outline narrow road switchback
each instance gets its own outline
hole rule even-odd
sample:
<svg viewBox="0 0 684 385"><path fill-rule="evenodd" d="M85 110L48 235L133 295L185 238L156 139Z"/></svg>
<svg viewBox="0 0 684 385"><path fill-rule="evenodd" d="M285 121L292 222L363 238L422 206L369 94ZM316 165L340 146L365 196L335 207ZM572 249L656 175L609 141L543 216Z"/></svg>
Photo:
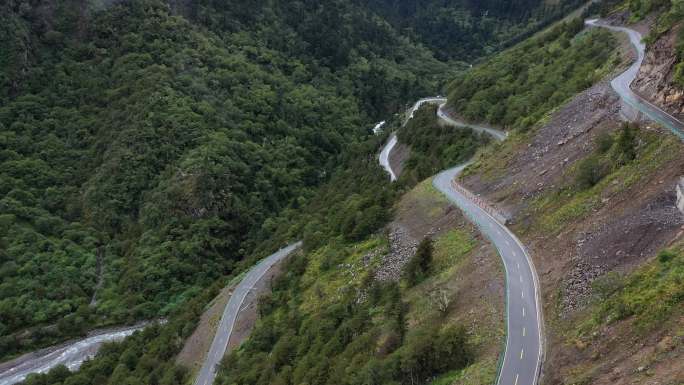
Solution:
<svg viewBox="0 0 684 385"><path fill-rule="evenodd" d="M541 309L539 280L532 260L520 241L505 225L503 217L492 211L474 195L457 184L456 177L468 163L440 172L433 180L433 185L464 213L492 242L498 250L504 265L506 274L507 332L506 346L497 380L497 385L536 385L539 377L543 355L543 319ZM444 123L457 127L470 127L479 132L488 134L498 141L506 140L508 134L496 128L468 124L450 117L444 108L446 100L442 98L423 98L411 108L407 115L409 120L426 99L439 104L437 115ZM396 177L388 161L389 155L396 142L396 137L392 136L381 154L381 163L385 159L383 166L394 181Z"/></svg>
<svg viewBox="0 0 684 385"><path fill-rule="evenodd" d="M437 115L445 124L456 127L463 128L471 128L475 131L480 133L484 133L488 134L498 141L503 141L508 137L508 133L496 128L489 126L473 124L470 124L457 119L450 116L445 107L447 103L441 103L437 111Z"/></svg>
<svg viewBox="0 0 684 385"><path fill-rule="evenodd" d="M388 172L391 181L396 181L397 177L390 164L389 155L398 142L396 135L396 133L392 133L382 150L379 156L379 164ZM410 119L412 119L416 111L424 104L437 104L441 105L446 102L446 98L441 97L429 97L418 100L412 107L407 110L405 119L402 124L402 127L406 125ZM379 126L376 125L375 131ZM384 125L384 120L381 124Z"/></svg>
<svg viewBox="0 0 684 385"><path fill-rule="evenodd" d="M638 32L629 28L608 25L597 19L585 20L586 25L594 27L600 27L627 34L637 54L637 60L624 72L611 81L611 85L626 105L642 113L652 120L666 127L683 140L684 140L684 123L647 100L632 91L631 85L637 75L645 57L645 51L646 47L643 41L642 35Z"/></svg>

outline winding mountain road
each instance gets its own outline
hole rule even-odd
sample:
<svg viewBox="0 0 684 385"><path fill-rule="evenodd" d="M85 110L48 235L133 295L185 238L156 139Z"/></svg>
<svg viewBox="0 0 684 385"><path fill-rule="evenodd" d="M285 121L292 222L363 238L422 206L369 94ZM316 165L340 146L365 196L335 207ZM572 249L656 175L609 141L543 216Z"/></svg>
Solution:
<svg viewBox="0 0 684 385"><path fill-rule="evenodd" d="M684 140L684 123L642 97L632 91L631 85L637 75L645 57L645 51L646 47L642 40L642 35L638 32L629 28L608 25L597 19L590 19L585 21L586 25L594 27L600 27L627 34L633 47L637 53L637 60L624 72L611 81L611 86L626 105L641 112L652 120L666 127L683 140Z"/></svg>
<svg viewBox="0 0 684 385"><path fill-rule="evenodd" d="M505 140L508 136L508 133L496 128L484 125L470 124L454 118L449 115L445 109L446 103L442 103L439 107L437 111L437 115L445 124L456 127L463 128L470 128L477 132L481 133L485 133L490 135L499 141Z"/></svg>
<svg viewBox="0 0 684 385"><path fill-rule="evenodd" d="M302 242L298 242L284 248L265 258L249 270L233 292L225 308L209 351L194 383L196 385L212 385L216 376L216 370L226 351L228 343L238 315L241 309L243 303L247 295L268 271L271 267L289 255L301 246Z"/></svg>
<svg viewBox="0 0 684 385"><path fill-rule="evenodd" d="M407 111L405 119L402 125L405 125L413 118L416 111L425 104L437 104L441 106L447 102L446 98L439 96L431 97L423 98L419 100Z"/></svg>
<svg viewBox="0 0 684 385"><path fill-rule="evenodd" d="M496 219L484 209L454 187L454 179L467 165L467 163L439 173L433 180L433 185L466 214L470 219L492 242L498 250L506 270L507 335L506 348L497 381L497 385L536 385L540 372L543 353L543 321L541 309L539 280L531 258L517 237L501 222ZM457 127L470 127L479 132L486 132L500 142L508 137L507 133L492 127L472 125L451 118L444 108L446 101L442 98L425 98L418 102L408 113L409 120L421 105L420 101L429 100L440 104L436 114L444 123ZM388 159L392 149L396 144L396 137L392 136L381 154L381 159ZM383 166L395 181L396 176L387 160Z"/></svg>
<svg viewBox="0 0 684 385"><path fill-rule="evenodd" d="M396 181L397 178L393 170L390 165L389 155L398 142L396 133L392 133L382 150L379 156L379 164L388 172L391 181ZM424 104L434 104L443 105L447 99L439 96L437 97L429 97L418 100L412 107L407 110L406 116L402 124L402 127L406 125L410 119L412 119L416 111ZM383 125L386 122L382 121Z"/></svg>
<svg viewBox="0 0 684 385"><path fill-rule="evenodd" d="M486 211L456 189L452 184L457 175L465 168L467 163L442 172L433 178L433 185L465 213L476 226L490 239L497 249L505 267L507 295L507 339L505 352L497 383L499 385L535 385L541 368L543 338L542 334L543 324L540 301L540 289L536 272L531 258L519 240L505 225L498 221Z"/></svg>
<svg viewBox="0 0 684 385"><path fill-rule="evenodd" d="M543 320L541 308L539 280L532 260L522 244L510 230L467 196L454 187L455 178L468 164L464 164L439 173L433 180L433 185L465 213L492 242L498 250L506 270L507 336L506 347L497 382L498 385L536 385L540 373L543 354ZM627 34L637 53L637 60L624 72L611 81L612 88L616 91L625 105L642 113L652 120L663 125L684 140L684 123L638 95L631 90L631 85L637 75L645 57L645 48L641 34L629 28L610 26L593 19L585 21L588 26L606 28ZM480 132L486 132L499 141L507 139L507 133L491 127L468 124L450 117L444 107L447 100L442 100L436 114L444 122L455 127L470 127ZM392 149L397 144L394 136L390 146L386 146L384 156L387 160ZM408 113L407 122L421 105L417 103ZM387 169L394 181L396 177L388 162L382 166ZM436 97L421 100L436 100Z"/></svg>

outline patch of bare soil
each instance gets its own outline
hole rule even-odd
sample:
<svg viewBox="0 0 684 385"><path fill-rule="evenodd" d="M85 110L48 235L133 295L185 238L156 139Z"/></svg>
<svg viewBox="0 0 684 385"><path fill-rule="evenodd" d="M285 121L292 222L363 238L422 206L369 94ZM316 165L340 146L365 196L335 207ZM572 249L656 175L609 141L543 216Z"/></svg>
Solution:
<svg viewBox="0 0 684 385"><path fill-rule="evenodd" d="M554 114L549 122L532 134L511 153L491 162L499 161L506 172L493 176L480 173L466 177L463 182L471 191L482 194L502 208L513 218L514 228L530 251L540 276L547 324L548 353L544 368L544 384L570 383L576 376L568 370L585 370L591 384L681 383L682 370L681 349L662 356L660 361L654 362L649 380L634 374L647 371L638 355L650 355L663 338L675 338L667 325L646 336L636 336L628 323L620 323L601 334L591 349L568 346L564 334L585 307L591 293L592 281L610 271L626 273L651 259L657 251L672 244L682 234L684 219L675 206L675 184L684 171L684 144L667 164L648 175L642 175L640 182L623 189L618 181L600 194L600 203L589 215L568 222L558 235L535 231L531 225L541 214L531 204L536 197L556 191L573 177L566 171L593 151L594 140L599 133L616 131L621 123L618 114L619 100L607 83L601 83L580 94ZM645 123L641 129L655 131L664 136L670 133Z"/></svg>
<svg viewBox="0 0 684 385"><path fill-rule="evenodd" d="M193 372L199 370L209 350L221 318L224 309L231 296L234 286L230 286L223 289L215 299L210 303L209 307L202 315L197 327L191 336L187 339L183 348L176 358L177 363L188 368Z"/></svg>
<svg viewBox="0 0 684 385"><path fill-rule="evenodd" d="M235 286L230 286L223 289L219 295L212 301L209 307L203 314L197 327L193 333L187 340L183 348L176 358L176 362L188 368L193 372L199 370L210 348L224 310ZM257 306L258 298L271 290L271 283L282 271L283 260L272 266L246 297L243 303L242 311L238 315L228 345L227 354L241 344L249 335L257 320Z"/></svg>
<svg viewBox="0 0 684 385"><path fill-rule="evenodd" d="M249 293L245 298L240 312L237 317L236 322L228 343L227 353L240 346L249 336L258 318L258 299L262 296L271 291L272 285L275 279L279 276L282 271L284 260L281 260L273 266L268 271Z"/></svg>
<svg viewBox="0 0 684 385"><path fill-rule="evenodd" d="M676 42L678 33L683 26L679 25L662 35L654 43L649 45L644 61L636 78L631 87L637 94L662 108L679 119L684 119L684 89L680 86L676 85L674 81L675 66L678 61L676 50ZM652 25L656 23L656 14L649 15L646 19L634 24L630 24L630 14L627 10L611 15L607 20L614 25L628 25L639 32L644 36L648 36Z"/></svg>
<svg viewBox="0 0 684 385"><path fill-rule="evenodd" d="M684 383L684 324L684 317L671 320L654 332L644 335L636 331L631 319L604 327L594 335L591 342L553 340L562 348L555 349L553 359L554 365L552 371L546 370L549 375L547 383L562 383L567 384L578 381L594 384L629 385L679 385Z"/></svg>
<svg viewBox="0 0 684 385"><path fill-rule="evenodd" d="M436 237L455 227L459 224L463 224L464 220L460 212L436 191L429 180L421 183L410 192L406 194L397 206L395 220L388 225L389 253L382 257L382 262L375 272L376 279L383 281L398 281L403 267L415 253L419 242L426 237Z"/></svg>
<svg viewBox="0 0 684 385"><path fill-rule="evenodd" d="M674 29L663 35L659 38L650 46L640 70L635 81L632 85L632 89L641 96L655 104L662 107L668 112L680 119L684 119L684 90L674 82L675 66L678 62L678 57L675 47L680 27Z"/></svg>
<svg viewBox="0 0 684 385"><path fill-rule="evenodd" d="M493 179L476 174L465 178L463 182L468 189L474 192L484 194L501 209L515 219L515 215L527 207L531 199L557 187L562 180L563 172L577 161L587 156L592 150L593 139L600 133L614 130L619 123L619 100L606 81L583 92L552 116L551 121L537 130L525 145L520 145L512 156L499 165L506 171Z"/></svg>

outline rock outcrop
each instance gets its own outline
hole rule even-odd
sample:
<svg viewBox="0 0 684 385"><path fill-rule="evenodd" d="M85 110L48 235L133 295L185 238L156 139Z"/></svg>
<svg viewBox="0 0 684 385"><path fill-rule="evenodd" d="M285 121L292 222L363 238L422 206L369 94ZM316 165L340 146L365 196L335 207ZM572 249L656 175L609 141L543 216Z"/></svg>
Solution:
<svg viewBox="0 0 684 385"><path fill-rule="evenodd" d="M643 64L635 80L632 84L632 89L643 97L666 110L677 118L680 119L684 118L684 89L674 83L674 69L677 62L677 56L675 47L677 38L677 33L678 27L664 34L654 43L648 46Z"/></svg>

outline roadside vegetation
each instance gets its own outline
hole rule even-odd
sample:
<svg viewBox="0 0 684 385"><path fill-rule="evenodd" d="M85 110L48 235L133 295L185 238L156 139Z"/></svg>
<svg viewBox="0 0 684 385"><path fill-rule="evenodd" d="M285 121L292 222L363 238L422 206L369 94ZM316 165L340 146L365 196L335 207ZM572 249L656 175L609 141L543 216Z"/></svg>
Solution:
<svg viewBox="0 0 684 385"><path fill-rule="evenodd" d="M285 1L262 14L274 19L255 24L249 15L218 16L229 10L243 7L239 1L203 2L196 14L178 15L162 0L130 0L102 9L66 0L39 2L13 0L0 5L0 181L0 355L2 359L86 332L95 327L168 316L218 279L231 274L276 229L268 219L286 210L300 209L352 154L367 158L378 144L362 145L369 137L370 117L385 116L416 96L430 93L438 86L434 76L417 76L426 73L449 74L449 66L432 58L429 51L410 43L389 27L346 3L339 9L322 3L315 6L306 24L294 19ZM340 223L349 238L360 239L385 218L373 200L352 203L342 212L362 211L366 216ZM327 44L328 26L313 23L323 14L336 17L354 34L339 36L335 44ZM283 33L291 46L281 46ZM361 186L367 187L381 178L376 177Z"/></svg>
<svg viewBox="0 0 684 385"><path fill-rule="evenodd" d="M434 175L438 172L466 161L472 157L478 148L490 142L489 136L478 133L466 128L457 128L440 125L436 117L437 106L427 105L415 112L414 118L398 131L397 136L399 141L409 146L411 150L409 158L405 162L404 169L398 181L411 187L428 177Z"/></svg>
<svg viewBox="0 0 684 385"><path fill-rule="evenodd" d="M612 53L617 41L608 31L592 30L580 33L584 28L584 19L576 18L569 22L562 23L494 57L457 77L449 86L448 107L468 121L489 123L511 129L527 130L539 122L551 111L579 92L587 88L604 77L613 66L612 62L620 59Z"/></svg>
<svg viewBox="0 0 684 385"><path fill-rule="evenodd" d="M460 273L465 265L472 263L474 249L478 242L468 230L457 227L435 238L425 238L418 246L418 251L404 268L404 274L398 282L377 281L373 272L382 263L381 256L389 251L385 234L373 235L362 242L351 242L339 236L291 260L283 276L278 279L271 294L260 300L259 312L261 316L249 340L223 360L217 383L222 384L401 384L432 384L453 383L467 374L481 379L480 384L492 383L497 362L490 356L482 357L482 349L499 348L503 335L501 326L490 319L489 308L479 318L489 320L475 326L454 320L466 316L456 313L454 305L458 297L457 283L464 279ZM443 200L436 191L427 189L430 183L427 179L408 193L404 204L410 207L423 199ZM501 315L495 312L494 319L502 322ZM470 365L477 360L477 367Z"/></svg>
<svg viewBox="0 0 684 385"><path fill-rule="evenodd" d="M455 325L440 326L428 323L407 329L406 309L398 283L378 283L368 273L357 269L364 251L370 251L367 244L357 246L327 247L306 256L302 256L292 261L287 269L288 273L278 281L270 298L262 300L260 313L262 317L248 342L224 360L218 384L256 384L291 383L328 384L390 383L404 384L421 383L438 374L467 365L472 358L464 329ZM337 252L337 257L331 262L325 262L329 254ZM306 278L315 274L315 280Z"/></svg>
<svg viewBox="0 0 684 385"><path fill-rule="evenodd" d="M638 331L647 332L669 320L676 319L684 314L684 258L684 247L680 245L673 248L660 251L654 259L633 273L623 277L617 273L608 275L594 282L595 302L589 321L580 328L588 331L602 325L607 325L627 319L632 319Z"/></svg>
<svg viewBox="0 0 684 385"><path fill-rule="evenodd" d="M581 161L568 172L566 184L535 199L528 210L534 220L524 231L538 231L551 234L557 234L568 224L585 217L598 209L604 204L603 199L615 193L628 189L651 175L656 170L677 155L679 143L676 137L637 129L632 124L626 124L614 134L609 136L604 135L599 137L594 147L594 152Z"/></svg>

